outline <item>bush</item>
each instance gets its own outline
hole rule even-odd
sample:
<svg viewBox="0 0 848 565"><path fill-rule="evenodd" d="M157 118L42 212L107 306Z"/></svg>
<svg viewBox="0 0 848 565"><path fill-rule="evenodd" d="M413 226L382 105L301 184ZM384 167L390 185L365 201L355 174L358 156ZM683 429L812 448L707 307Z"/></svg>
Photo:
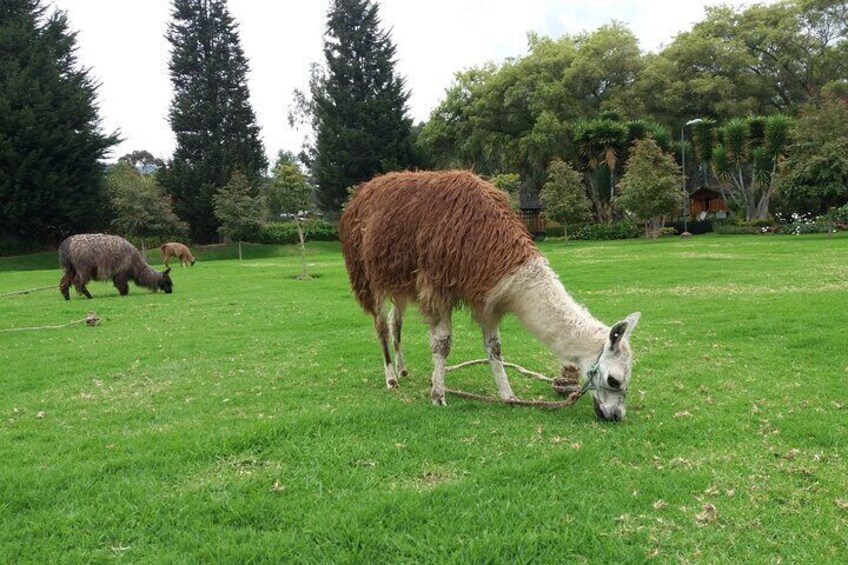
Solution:
<svg viewBox="0 0 848 565"><path fill-rule="evenodd" d="M639 238L642 234L642 229L630 222L621 222L610 224L589 224L582 227L574 234L573 239L578 240L614 240L634 238Z"/></svg>
<svg viewBox="0 0 848 565"><path fill-rule="evenodd" d="M293 244L299 242L297 227L296 222L273 222L265 225L255 242L266 244ZM303 222L304 236L307 241L334 241L339 239L337 225L321 220L310 219Z"/></svg>
<svg viewBox="0 0 848 565"><path fill-rule="evenodd" d="M564 237L565 233L565 230L563 226L546 226L545 233L546 237L551 238Z"/></svg>
<svg viewBox="0 0 848 565"><path fill-rule="evenodd" d="M796 235L816 233L827 233L828 229L828 222L827 217L823 216L814 218L811 214L800 214L794 213L787 217L779 218L783 221L778 229L778 233L790 235Z"/></svg>
<svg viewBox="0 0 848 565"><path fill-rule="evenodd" d="M759 234L763 232L763 228L749 225L714 224L713 229L714 233L721 234Z"/></svg>

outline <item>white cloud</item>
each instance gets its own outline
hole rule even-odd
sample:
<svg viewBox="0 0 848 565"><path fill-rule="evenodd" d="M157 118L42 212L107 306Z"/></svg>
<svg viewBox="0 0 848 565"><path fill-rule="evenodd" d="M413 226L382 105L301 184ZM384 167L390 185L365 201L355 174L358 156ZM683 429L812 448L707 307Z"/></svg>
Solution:
<svg viewBox="0 0 848 565"><path fill-rule="evenodd" d="M411 94L410 107L414 120L425 120L451 82L455 71L525 53L527 32L533 31L546 36L589 31L615 18L632 28L644 50L655 50L704 16L703 0L478 0L381 0L382 25L391 29L397 49L398 71L406 77ZM125 140L114 152L113 158L135 149L147 149L160 156L170 156L175 144L167 120L171 94L168 73L169 46L164 38L170 14L169 0L53 0L54 5L68 12L72 28L78 31L79 59L102 85L98 94L105 131L120 130ZM251 97L263 134L263 141L270 158L281 148L298 151L302 143L302 133L292 130L286 120L294 88L306 88L310 63L322 61L322 37L329 0L229 0L230 11L239 23L242 44L251 64L249 79Z"/></svg>

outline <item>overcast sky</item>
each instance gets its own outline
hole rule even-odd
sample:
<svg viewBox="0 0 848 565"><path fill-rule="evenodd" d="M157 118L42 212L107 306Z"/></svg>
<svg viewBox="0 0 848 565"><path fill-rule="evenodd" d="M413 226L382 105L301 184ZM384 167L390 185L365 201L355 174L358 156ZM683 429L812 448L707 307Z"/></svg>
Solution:
<svg viewBox="0 0 848 565"><path fill-rule="evenodd" d="M704 16L704 6L721 3L709 0L379 0L383 27L390 28L397 48L397 67L411 91L410 109L415 122L426 120L458 70L526 53L528 31L553 37L595 29L613 19L626 23L639 39L642 50L656 50ZM105 131L119 130L125 141L113 151L112 160L134 149L146 149L158 156L169 158L175 143L167 121L171 92L167 68L170 49L164 37L170 14L170 0L51 0L55 6L68 12L72 28L78 32L79 60L100 83L99 102ZM229 0L230 11L239 24L241 43L250 62L249 88L269 160L279 149L300 150L304 134L288 127L287 118L294 88L305 89L310 62L322 62L322 37L329 0Z"/></svg>

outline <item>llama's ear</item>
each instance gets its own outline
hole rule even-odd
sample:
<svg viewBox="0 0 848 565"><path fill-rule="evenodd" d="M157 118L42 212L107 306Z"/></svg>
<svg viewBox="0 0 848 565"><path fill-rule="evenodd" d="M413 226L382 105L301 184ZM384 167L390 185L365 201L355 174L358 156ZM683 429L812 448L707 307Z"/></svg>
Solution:
<svg viewBox="0 0 848 565"><path fill-rule="evenodd" d="M170 273L171 272L171 268L169 267L164 271L164 275L165 273L166 275Z"/></svg>
<svg viewBox="0 0 848 565"><path fill-rule="evenodd" d="M629 339L641 316L641 312L635 312L627 316L624 321L628 324L625 332L625 339Z"/></svg>
<svg viewBox="0 0 848 565"><path fill-rule="evenodd" d="M628 340L633 330L637 324L641 314L637 312L630 315L624 320L618 322L610 329L609 339L611 347L615 348L620 343L625 340Z"/></svg>

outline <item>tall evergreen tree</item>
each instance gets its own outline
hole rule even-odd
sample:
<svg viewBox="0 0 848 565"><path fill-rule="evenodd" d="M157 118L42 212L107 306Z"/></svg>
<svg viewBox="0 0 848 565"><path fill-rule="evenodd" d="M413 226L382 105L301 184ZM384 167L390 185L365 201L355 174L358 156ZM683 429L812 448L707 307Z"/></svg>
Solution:
<svg viewBox="0 0 848 565"><path fill-rule="evenodd" d="M255 115L250 103L247 83L248 61L241 47L236 24L227 8L226 0L174 0L172 18L167 35L172 47L171 60L169 66L174 93L169 119L177 141L177 147L172 160L162 173L161 180L166 189L174 195L176 212L189 223L193 239L201 243L217 239L219 222L214 213L213 195L228 182L234 171L242 171L252 186L256 186L267 165Z"/></svg>
<svg viewBox="0 0 848 565"><path fill-rule="evenodd" d="M394 70L395 47L389 33L381 30L377 4L369 0L333 0L328 16L324 47L326 67L314 73L310 86L311 101L306 102L301 98L301 108L309 117L315 136L314 145L310 148L307 160L317 185L316 198L319 207L326 212L339 212L348 195L348 188L383 172L407 168L412 163L411 121L407 116L408 92L405 88L405 81Z"/></svg>
<svg viewBox="0 0 848 565"><path fill-rule="evenodd" d="M40 0L3 0L0 4L0 236L10 235L28 240L54 241L72 233L98 228L104 223L105 195L102 183L102 167L99 161L118 140L117 135L102 134L96 101L97 85L76 59L76 40L64 12L56 11L49 14Z"/></svg>

